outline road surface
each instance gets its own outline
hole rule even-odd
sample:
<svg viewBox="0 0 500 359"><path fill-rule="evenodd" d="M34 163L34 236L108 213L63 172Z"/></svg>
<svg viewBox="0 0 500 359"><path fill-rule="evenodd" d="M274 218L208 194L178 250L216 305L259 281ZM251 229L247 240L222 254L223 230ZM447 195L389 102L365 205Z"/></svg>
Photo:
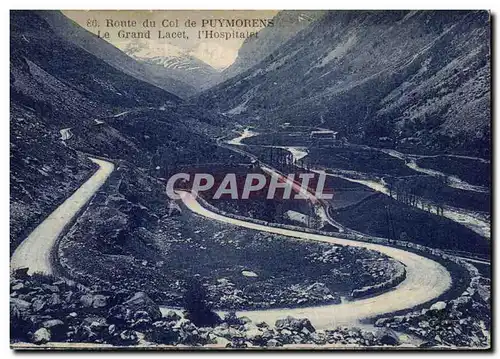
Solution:
<svg viewBox="0 0 500 359"><path fill-rule="evenodd" d="M95 173L41 223L18 247L13 254L10 261L12 270L20 268L29 268L28 273L31 274L37 272L45 274L53 274L53 269L51 259L54 246L64 229L104 183L114 169L114 164L100 159L90 158L91 161L99 165L99 169Z"/></svg>
<svg viewBox="0 0 500 359"><path fill-rule="evenodd" d="M246 128L240 135L240 136L228 141L227 143L233 145L243 145L241 142L243 139L253 137L259 134L257 133L252 131L248 128Z"/></svg>
<svg viewBox="0 0 500 359"><path fill-rule="evenodd" d="M289 315L309 318L316 328L326 328L341 325L353 325L358 324L360 320L401 310L408 309L433 300L449 289L452 283L450 274L441 264L420 255L400 249L372 243L361 242L334 237L292 230L272 227L226 217L208 210L200 205L193 194L183 191L179 191L182 201L190 210L199 215L222 222L259 231L277 234L296 238L364 248L380 252L397 260L405 265L407 274L406 279L392 290L373 297L335 305L314 306L305 308L244 311L239 311L237 315L244 315L255 321L265 321L272 324L278 319ZM168 307L162 310L167 311Z"/></svg>

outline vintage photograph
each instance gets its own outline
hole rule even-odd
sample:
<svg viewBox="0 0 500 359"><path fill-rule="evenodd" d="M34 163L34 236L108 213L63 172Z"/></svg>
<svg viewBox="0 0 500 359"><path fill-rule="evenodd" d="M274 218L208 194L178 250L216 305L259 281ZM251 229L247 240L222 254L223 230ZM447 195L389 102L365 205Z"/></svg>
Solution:
<svg viewBox="0 0 500 359"><path fill-rule="evenodd" d="M482 10L10 10L10 343L13 350L445 350L491 350L492 305L491 300L492 261L491 12Z"/></svg>

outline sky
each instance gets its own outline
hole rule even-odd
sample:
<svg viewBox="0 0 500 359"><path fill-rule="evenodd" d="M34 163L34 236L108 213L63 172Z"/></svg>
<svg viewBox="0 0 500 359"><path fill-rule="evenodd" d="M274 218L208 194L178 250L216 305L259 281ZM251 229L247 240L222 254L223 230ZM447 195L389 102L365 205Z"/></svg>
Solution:
<svg viewBox="0 0 500 359"><path fill-rule="evenodd" d="M219 26L215 28L201 28L202 19L271 19L279 11L275 10L158 10L151 11L147 10L63 10L64 14L86 29L94 33L108 31L111 37L106 41L123 50L132 43L137 42L148 46L150 54L178 56L182 54L190 54L219 70L226 68L233 63L245 38L219 39L198 39L198 30L231 31L259 31L263 26L252 28L223 28ZM147 30L143 26L144 20L154 20L157 28L151 29L151 39L124 39L118 37L118 30L122 29L126 31L142 31ZM168 31L186 31L189 39L157 39L157 30ZM107 19L115 21L134 20L138 23L136 27L106 27ZM164 19L171 21L178 20L178 27L164 27L160 25ZM196 21L197 27L185 27L187 20ZM96 24L100 26L92 26Z"/></svg>

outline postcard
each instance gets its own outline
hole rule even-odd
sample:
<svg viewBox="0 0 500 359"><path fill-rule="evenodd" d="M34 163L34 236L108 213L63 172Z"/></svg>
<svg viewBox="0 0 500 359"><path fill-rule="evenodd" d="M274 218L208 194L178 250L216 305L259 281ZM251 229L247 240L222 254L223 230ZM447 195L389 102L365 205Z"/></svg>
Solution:
<svg viewBox="0 0 500 359"><path fill-rule="evenodd" d="M11 347L16 350L414 350L490 350L492 318L491 165L491 14L485 10L450 11L224 10L10 10L10 287Z"/></svg>

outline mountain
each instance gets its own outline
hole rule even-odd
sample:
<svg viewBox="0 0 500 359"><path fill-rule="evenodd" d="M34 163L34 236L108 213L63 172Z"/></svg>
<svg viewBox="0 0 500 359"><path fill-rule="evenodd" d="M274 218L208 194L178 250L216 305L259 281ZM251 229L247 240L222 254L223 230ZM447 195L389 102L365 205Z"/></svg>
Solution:
<svg viewBox="0 0 500 359"><path fill-rule="evenodd" d="M326 11L319 11L285 10L279 12L273 19L274 26L264 28L258 32L258 37L250 37L245 40L238 52L238 56L233 64L223 71L220 82L235 76L249 69L260 62L299 32L307 27L323 15Z"/></svg>
<svg viewBox="0 0 500 359"><path fill-rule="evenodd" d="M240 122L273 127L285 122L331 128L352 141L377 144L388 138L398 147L406 146L425 151L447 150L457 152L472 151L479 155L488 155L490 127L490 15L486 11L332 11L304 29L262 61L247 71L203 93L198 99L200 105L220 111Z"/></svg>
<svg viewBox="0 0 500 359"><path fill-rule="evenodd" d="M150 63L137 61L109 43L99 38L76 23L64 15L59 11L38 11L39 15L44 18L52 30L60 36L89 52L113 67L135 78L149 83L183 98L189 97L197 91L193 84L184 81L178 72L162 65L159 66L153 62Z"/></svg>
<svg viewBox="0 0 500 359"><path fill-rule="evenodd" d="M130 42L123 50L127 55L140 62L168 69L169 76L179 81L184 82L196 89L203 89L208 88L214 84L220 78L220 72L215 69L206 63L198 59L186 50L170 44L164 44L160 47L155 47L148 41L142 41L138 39L134 42Z"/></svg>
<svg viewBox="0 0 500 359"><path fill-rule="evenodd" d="M10 189L11 239L12 251L23 238L63 200L76 190L95 170L95 165L88 159L88 155L104 157L114 161L119 168L125 166L131 170L121 170L121 183L125 186L133 172L138 184L133 186L135 191L148 193L148 188L154 185L157 192L165 192L155 177L165 176L169 170L183 163L198 163L227 157L211 138L220 133L223 123L220 117L186 104L178 97L157 87L128 75L59 35L39 13L32 11L10 11L11 36L10 41L10 161L11 178ZM135 198L132 190L129 198Z"/></svg>

